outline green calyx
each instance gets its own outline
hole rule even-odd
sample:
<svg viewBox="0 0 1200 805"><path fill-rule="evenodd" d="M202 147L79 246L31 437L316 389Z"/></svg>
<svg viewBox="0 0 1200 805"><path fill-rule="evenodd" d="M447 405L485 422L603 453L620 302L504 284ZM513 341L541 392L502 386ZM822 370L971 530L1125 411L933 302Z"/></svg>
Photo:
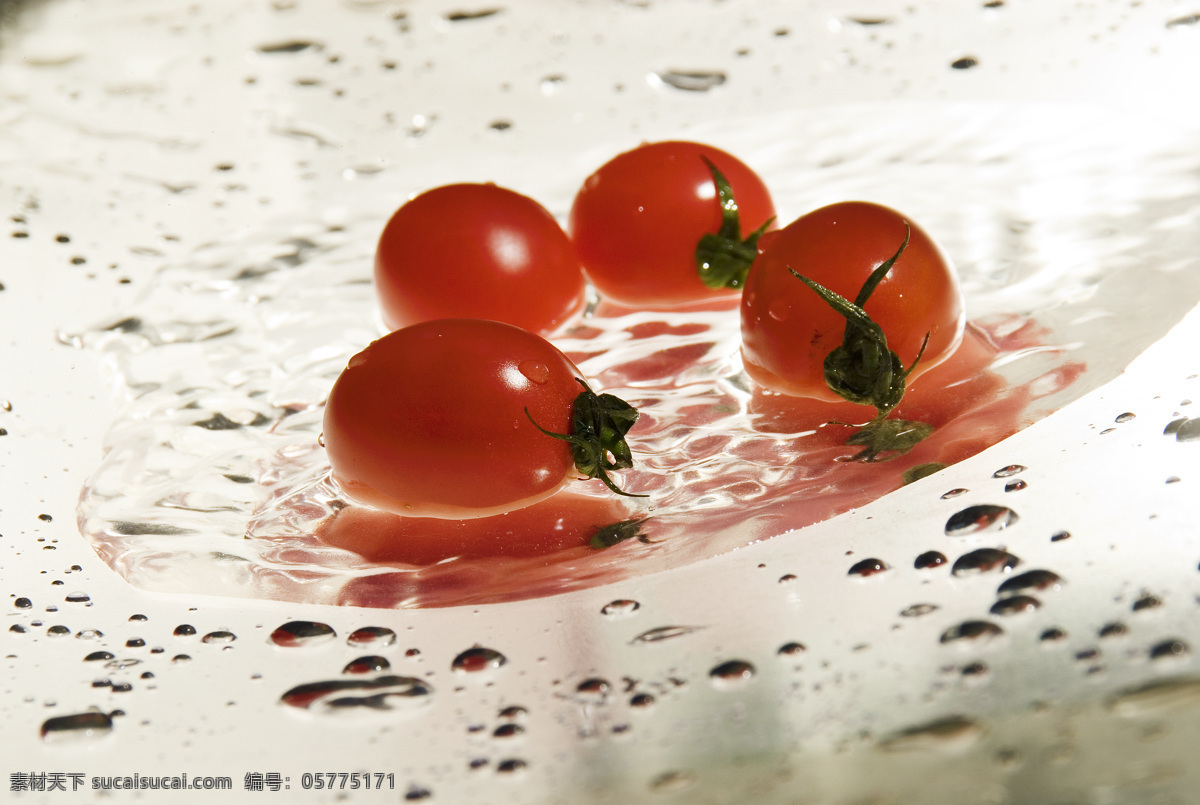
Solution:
<svg viewBox="0 0 1200 805"><path fill-rule="evenodd" d="M711 172L716 189L722 216L721 228L715 233L707 233L699 239L695 252L695 257L698 273L705 286L713 289L742 288L750 266L757 254L757 242L775 218L770 219L744 239L742 238L738 207L730 184L718 168L706 157L701 157Z"/></svg>
<svg viewBox="0 0 1200 805"><path fill-rule="evenodd" d="M912 365L905 368L897 354L889 349L884 331L862 308L908 246L912 230L905 221L905 236L897 251L870 274L853 302L826 288L789 267L789 271L820 296L826 303L846 320L843 342L827 355L824 362L825 381L831 390L850 402L874 406L877 410L876 417L847 440L847 444L865 447L857 459L874 461L882 454L904 454L931 433L934 428L925 423L888 419L888 415L902 401L907 379L922 358L929 339L928 332Z"/></svg>
<svg viewBox="0 0 1200 805"><path fill-rule="evenodd" d="M598 479L616 494L632 497L647 497L626 492L617 487L607 473L613 471L633 467L632 453L625 436L639 417L638 411L626 402L611 394L594 394L582 378L576 378L584 390L575 398L572 408L572 425L570 434L560 434L545 429L537 423L526 408L526 415L542 434L570 443L576 470L588 478Z"/></svg>
<svg viewBox="0 0 1200 805"><path fill-rule="evenodd" d="M644 544L651 544L651 540L642 531L642 525L650 518L646 517L620 521L601 528L592 537L589 543L591 548L599 550L612 547L628 540L635 539Z"/></svg>

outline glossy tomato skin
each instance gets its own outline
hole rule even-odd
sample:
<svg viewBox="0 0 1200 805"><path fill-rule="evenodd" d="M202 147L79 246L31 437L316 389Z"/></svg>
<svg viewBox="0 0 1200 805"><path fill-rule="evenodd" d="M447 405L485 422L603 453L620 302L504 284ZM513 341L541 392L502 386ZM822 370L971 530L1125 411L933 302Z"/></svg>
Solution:
<svg viewBox="0 0 1200 805"><path fill-rule="evenodd" d="M863 307L883 329L890 349L896 352L906 368L914 361L928 332L930 342L917 368L909 378L910 382L949 357L961 342L965 323L964 305L953 263L936 242L911 219L888 207L868 202L853 201L834 204L806 214L779 231L767 234L759 241L760 252L750 270L741 303L742 353L747 374L759 385L775 392L833 402L843 402L825 383L823 363L829 352L842 343L846 320L789 271L789 267L853 302L871 272L894 254L904 240L906 220L911 230L910 243Z"/></svg>
<svg viewBox="0 0 1200 805"><path fill-rule="evenodd" d="M384 336L353 357L331 390L324 415L323 438L335 481L347 496L363 504L409 516L463 519L497 514L531 505L554 494L574 472L570 445L539 432L529 417L551 432L570 432L572 404L582 389L577 368L559 350L539 336L509 324L479 319L443 319L412 325Z"/></svg>
<svg viewBox="0 0 1200 805"><path fill-rule="evenodd" d="M703 158L707 157L728 179L738 206L743 238L775 216L773 201L763 181L753 170L728 153L704 144L680 141L649 143L614 157L586 180L574 199L567 227L589 279L606 300L633 307L676 307L739 293L739 289L710 289L700 280L695 259L696 246L703 235L717 232L722 222L721 208L711 173Z"/></svg>
<svg viewBox="0 0 1200 805"><path fill-rule="evenodd" d="M573 245L552 215L533 199L493 184L453 184L429 190L400 207L385 226L376 249L375 283L384 322L390 330L437 318L466 317L504 321L541 334L552 332L583 307L586 283Z"/></svg>

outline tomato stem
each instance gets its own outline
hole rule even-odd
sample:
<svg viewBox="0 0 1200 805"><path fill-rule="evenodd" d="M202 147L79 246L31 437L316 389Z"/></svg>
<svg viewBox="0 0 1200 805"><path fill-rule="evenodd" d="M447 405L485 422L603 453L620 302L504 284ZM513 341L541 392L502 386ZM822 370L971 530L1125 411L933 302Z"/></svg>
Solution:
<svg viewBox="0 0 1200 805"><path fill-rule="evenodd" d="M886 334L864 309L864 305L909 245L911 227L905 221L905 235L897 251L872 271L853 302L788 267L789 272L802 281L846 320L843 342L827 355L824 362L825 380L830 389L849 402L875 406L877 416L847 440L847 444L863 446L865 450L855 458L870 461L885 453L905 453L931 433L933 428L925 423L888 419L889 415L902 400L907 379L922 358L931 335L927 333L914 361L906 369L897 354L888 348Z"/></svg>
<svg viewBox="0 0 1200 805"><path fill-rule="evenodd" d="M757 255L757 242L773 221L773 216L743 240L738 207L730 184L721 171L707 157L701 156L713 177L722 218L721 226L716 233L706 233L699 239L695 252L695 258L699 275L705 285L711 289L742 288L751 264Z"/></svg>
<svg viewBox="0 0 1200 805"><path fill-rule="evenodd" d="M634 494L620 490L608 475L610 471L631 468L633 464L632 453L625 436L639 417L638 411L626 402L611 394L595 394L581 377L576 379L584 389L574 400L572 408L572 428L569 434L555 433L544 428L536 422L526 407L525 413L534 426L543 434L569 443L577 470L587 478L598 479L616 494L631 497L648 497L643 494Z"/></svg>

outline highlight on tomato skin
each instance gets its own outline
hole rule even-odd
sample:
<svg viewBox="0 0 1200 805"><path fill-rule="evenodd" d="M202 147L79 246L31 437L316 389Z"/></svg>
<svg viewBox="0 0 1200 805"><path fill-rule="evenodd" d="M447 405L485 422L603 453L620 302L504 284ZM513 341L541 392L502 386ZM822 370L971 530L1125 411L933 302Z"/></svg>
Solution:
<svg viewBox="0 0 1200 805"><path fill-rule="evenodd" d="M503 321L543 335L558 329L584 307L586 284L574 246L554 217L535 200L494 184L452 184L428 190L399 207L383 230L376 250L374 279L383 320L389 330L438 318L467 317Z"/></svg>
<svg viewBox="0 0 1200 805"><path fill-rule="evenodd" d="M697 249L703 236L716 234L722 228L723 208L710 162L727 181L736 204L741 238L746 238L773 219L776 211L765 183L753 170L732 155L708 145L681 140L645 144L616 156L586 179L573 201L567 226L587 276L605 300L628 307L678 307L738 294L741 288L709 288L701 278L697 263ZM748 260L754 259L751 246Z"/></svg>
<svg viewBox="0 0 1200 805"><path fill-rule="evenodd" d="M791 271L797 272L849 300L854 300L873 270L896 254L908 231L909 239L903 251L862 308L883 329L888 345L906 368L921 356L908 381L915 380L947 359L961 343L965 325L965 307L952 261L933 238L908 216L882 205L857 200L830 205L806 214L780 230L764 235L747 279L741 306L743 364L749 376L760 386L779 393L837 403L844 402L826 383L824 359L843 342L847 321Z"/></svg>
<svg viewBox="0 0 1200 805"><path fill-rule="evenodd" d="M509 324L479 319L443 319L412 325L384 336L353 357L330 391L323 420L323 440L335 482L346 496L362 504L408 516L462 519L488 516L528 506L549 497L576 475L570 444L543 435L531 420L561 433L570 432L573 402L580 392L579 371L564 354L540 336Z"/></svg>

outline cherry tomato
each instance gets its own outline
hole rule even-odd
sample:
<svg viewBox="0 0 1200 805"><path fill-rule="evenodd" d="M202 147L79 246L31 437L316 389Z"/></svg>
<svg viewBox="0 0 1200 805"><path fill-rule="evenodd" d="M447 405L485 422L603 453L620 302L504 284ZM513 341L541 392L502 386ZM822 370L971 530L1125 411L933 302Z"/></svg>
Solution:
<svg viewBox="0 0 1200 805"><path fill-rule="evenodd" d="M912 220L887 207L867 202L843 202L812 211L780 230L764 235L759 244L760 252L749 273L742 300L742 353L746 371L756 383L775 392L833 402L844 400L827 385L824 364L826 357L844 342L848 321L793 273L789 268L853 302L874 270L905 248L861 308L882 328L888 346L906 369L922 354L908 381L948 359L961 342L965 323L964 304L952 262L935 241Z"/></svg>
<svg viewBox="0 0 1200 805"><path fill-rule="evenodd" d="M679 306L740 292L740 283L730 288L711 288L703 281L696 261L700 239L722 230L724 206L709 161L728 182L740 221L734 243L750 237L774 217L774 206L764 182L746 165L722 150L693 142L670 141L646 144L613 158L588 178L578 192L569 215L568 229L589 279L606 299L626 306ZM754 242L747 244L746 266L754 259Z"/></svg>
<svg viewBox="0 0 1200 805"><path fill-rule="evenodd" d="M391 329L438 318L465 317L501 320L544 335L558 327L584 305L585 282L574 247L553 216L534 200L493 184L454 184L427 191L400 207L385 226L376 251L375 281L384 323Z"/></svg>
<svg viewBox="0 0 1200 805"><path fill-rule="evenodd" d="M527 506L551 496L575 473L571 445L538 430L571 433L574 400L581 394L580 372L562 352L537 335L505 323L476 319L446 319L420 323L392 332L353 357L332 388L324 415L323 438L335 481L348 496L370 506L416 517L445 517L461 519L491 515Z"/></svg>

